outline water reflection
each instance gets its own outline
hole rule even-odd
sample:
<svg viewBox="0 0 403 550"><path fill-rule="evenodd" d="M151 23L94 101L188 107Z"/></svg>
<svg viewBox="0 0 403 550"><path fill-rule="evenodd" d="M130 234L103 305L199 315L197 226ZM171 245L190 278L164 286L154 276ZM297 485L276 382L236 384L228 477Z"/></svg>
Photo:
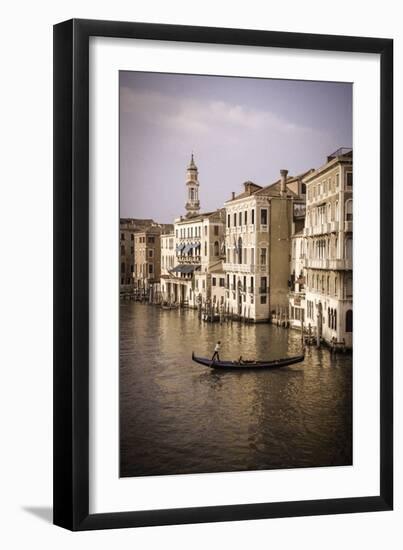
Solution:
<svg viewBox="0 0 403 550"><path fill-rule="evenodd" d="M156 307L124 301L121 305L120 380L120 428L121 476L130 476L337 465L352 464L352 426L351 417L352 361L349 355L331 356L327 350L308 349L304 363L268 371L240 372L217 372L192 362L191 355L193 350L200 355L210 355L217 340L222 342L221 356L225 358L239 357L265 359L300 353L300 334L269 325L209 324L199 321L195 311L162 310Z"/></svg>

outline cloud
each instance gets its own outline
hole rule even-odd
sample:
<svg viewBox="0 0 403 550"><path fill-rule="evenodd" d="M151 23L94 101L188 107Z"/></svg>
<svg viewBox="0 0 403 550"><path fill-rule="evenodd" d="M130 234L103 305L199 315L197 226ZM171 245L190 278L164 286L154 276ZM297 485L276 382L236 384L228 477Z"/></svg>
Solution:
<svg viewBox="0 0 403 550"><path fill-rule="evenodd" d="M286 120L267 110L263 110L223 101L209 100L204 101L187 97L174 97L154 91L149 92L136 90L123 86L120 91L120 101L122 117L126 114L134 115L139 122L158 126L171 132L194 137L210 135L213 139L215 131L233 138L236 132L263 132L286 134L290 132L297 133L313 132L313 129L300 126L290 121Z"/></svg>

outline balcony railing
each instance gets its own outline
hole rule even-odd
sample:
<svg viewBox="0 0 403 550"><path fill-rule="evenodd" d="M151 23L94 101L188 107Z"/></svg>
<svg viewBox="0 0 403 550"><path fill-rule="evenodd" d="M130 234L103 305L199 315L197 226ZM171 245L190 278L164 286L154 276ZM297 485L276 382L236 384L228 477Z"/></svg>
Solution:
<svg viewBox="0 0 403 550"><path fill-rule="evenodd" d="M201 256L177 256L177 259L180 264L200 264L201 260Z"/></svg>
<svg viewBox="0 0 403 550"><path fill-rule="evenodd" d="M259 293L262 294L267 294L268 290L268 287L260 287L259 289Z"/></svg>
<svg viewBox="0 0 403 550"><path fill-rule="evenodd" d="M247 289L247 292L253 294L254 294L255 288L256 287L251 286L253 287L249 286Z"/></svg>

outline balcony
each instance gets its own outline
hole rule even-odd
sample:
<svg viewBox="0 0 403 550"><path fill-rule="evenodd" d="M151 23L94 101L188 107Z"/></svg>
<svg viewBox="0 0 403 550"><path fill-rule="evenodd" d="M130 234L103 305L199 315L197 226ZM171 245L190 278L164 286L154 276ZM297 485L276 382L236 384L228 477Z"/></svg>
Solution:
<svg viewBox="0 0 403 550"><path fill-rule="evenodd" d="M260 226L258 230L262 232L268 232L268 224L260 224Z"/></svg>
<svg viewBox="0 0 403 550"><path fill-rule="evenodd" d="M250 285L247 289L247 292L251 294L254 294L255 288L256 287L251 287Z"/></svg>
<svg viewBox="0 0 403 550"><path fill-rule="evenodd" d="M267 294L268 291L268 287L260 287L259 290L259 294Z"/></svg>
<svg viewBox="0 0 403 550"><path fill-rule="evenodd" d="M338 221L334 221L330 222L326 222L322 224L314 226L304 228L304 235L306 236L321 235L339 231L339 225L340 225Z"/></svg>
<svg viewBox="0 0 403 550"><path fill-rule="evenodd" d="M352 259L306 259L304 266L306 268L316 269L337 270L352 270Z"/></svg>
<svg viewBox="0 0 403 550"><path fill-rule="evenodd" d="M344 222L344 231L347 232L352 232L353 230L353 221L351 220Z"/></svg>
<svg viewBox="0 0 403 550"><path fill-rule="evenodd" d="M241 273L267 273L267 265L251 264L223 263L223 270L226 271Z"/></svg>
<svg viewBox="0 0 403 550"><path fill-rule="evenodd" d="M242 273L247 273L249 272L250 266L246 264L223 263L223 269L224 271L228 271Z"/></svg>

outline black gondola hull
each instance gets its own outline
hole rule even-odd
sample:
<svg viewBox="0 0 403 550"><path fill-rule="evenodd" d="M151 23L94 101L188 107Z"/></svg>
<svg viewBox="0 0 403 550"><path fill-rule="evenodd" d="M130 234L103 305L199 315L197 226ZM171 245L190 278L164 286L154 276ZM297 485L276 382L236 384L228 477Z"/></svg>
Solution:
<svg viewBox="0 0 403 550"><path fill-rule="evenodd" d="M304 361L304 355L293 356L271 361L246 361L241 363L230 361L212 361L211 359L195 356L193 351L191 359L197 363L213 369L232 370L257 370L278 368L298 363Z"/></svg>

